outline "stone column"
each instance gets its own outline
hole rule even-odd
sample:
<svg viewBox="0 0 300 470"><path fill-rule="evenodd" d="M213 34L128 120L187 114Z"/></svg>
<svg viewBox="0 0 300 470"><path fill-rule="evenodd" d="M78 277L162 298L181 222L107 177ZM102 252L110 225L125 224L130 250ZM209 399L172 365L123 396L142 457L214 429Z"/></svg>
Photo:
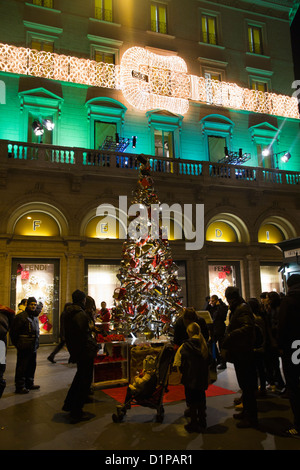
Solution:
<svg viewBox="0 0 300 470"><path fill-rule="evenodd" d="M251 255L247 255L248 264L249 282L249 297L255 297L259 299L259 296L261 292L260 268L260 265L259 258L255 256L250 254Z"/></svg>

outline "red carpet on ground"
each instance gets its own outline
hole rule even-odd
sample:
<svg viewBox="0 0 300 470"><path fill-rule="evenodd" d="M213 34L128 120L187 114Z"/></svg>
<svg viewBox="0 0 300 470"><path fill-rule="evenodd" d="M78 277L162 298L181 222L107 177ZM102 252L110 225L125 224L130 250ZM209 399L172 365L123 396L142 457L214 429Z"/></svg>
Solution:
<svg viewBox="0 0 300 470"><path fill-rule="evenodd" d="M166 403L174 402L178 401L185 400L184 388L183 385L168 385L168 392L164 393L163 402ZM102 389L102 391L120 403L124 403L127 389L127 386L123 387L118 387L107 389ZM206 391L206 396L208 397L219 396L223 395L234 394L235 392L230 390L219 387L211 384Z"/></svg>

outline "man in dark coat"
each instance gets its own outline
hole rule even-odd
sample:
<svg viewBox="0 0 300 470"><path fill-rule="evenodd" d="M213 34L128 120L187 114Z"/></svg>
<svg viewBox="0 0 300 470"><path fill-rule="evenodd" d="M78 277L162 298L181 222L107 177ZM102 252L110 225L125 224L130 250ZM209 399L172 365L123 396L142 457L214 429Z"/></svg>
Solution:
<svg viewBox="0 0 300 470"><path fill-rule="evenodd" d="M227 315L228 308L226 304L216 295L212 295L209 302L208 309L211 316L213 323L209 326L212 341L215 346L216 350L216 358L218 363L220 363L219 369L226 369L226 362L224 363L221 357L220 352L224 338L226 327L225 323Z"/></svg>
<svg viewBox="0 0 300 470"><path fill-rule="evenodd" d="M40 386L34 384L34 378L36 367L37 350L39 346L39 323L38 318L39 312L36 312L37 302L35 297L28 297L26 309L15 317L10 330L11 341L17 350L17 359L15 375L15 393L23 394L27 393L31 390L39 389Z"/></svg>
<svg viewBox="0 0 300 470"><path fill-rule="evenodd" d="M207 325L204 319L197 314L194 308L185 308L183 313L176 321L174 325L174 337L173 341L175 345L179 347L185 341L189 339L188 334L186 330L188 325L191 323L196 322L200 327L201 332L207 343L209 339L209 333Z"/></svg>
<svg viewBox="0 0 300 470"><path fill-rule="evenodd" d="M97 345L96 341L93 337L92 332L90 328L88 315L85 311L86 296L84 292L77 290L72 293L73 304L67 308L64 322L65 330L65 335L66 345L70 354L71 359L77 366L77 370L70 388L65 399L63 410L70 411L71 423L75 423L92 418L88 413L83 413L83 407L88 397L93 377L93 369L94 359L97 353Z"/></svg>
<svg viewBox="0 0 300 470"><path fill-rule="evenodd" d="M237 427L242 428L253 427L257 427L257 406L256 402L257 378L254 351L255 327L254 317L250 307L244 301L240 295L238 288L231 286L226 289L225 294L226 299L229 305L230 311L229 323L223 343L223 350L228 352L226 354L226 359L234 364L237 380L242 392L243 409L242 413L235 414L234 418L238 419Z"/></svg>
<svg viewBox="0 0 300 470"><path fill-rule="evenodd" d="M6 369L6 363L7 341L7 335L13 321L15 314L15 312L9 308L3 305L0 305L0 399L6 386L6 382L4 378L4 374Z"/></svg>
<svg viewBox="0 0 300 470"><path fill-rule="evenodd" d="M288 292L281 302L279 313L278 332L278 344L282 359L283 370L286 382L287 391L294 417L294 426L287 430L287 435L292 436L300 436L300 274L292 274L287 281Z"/></svg>

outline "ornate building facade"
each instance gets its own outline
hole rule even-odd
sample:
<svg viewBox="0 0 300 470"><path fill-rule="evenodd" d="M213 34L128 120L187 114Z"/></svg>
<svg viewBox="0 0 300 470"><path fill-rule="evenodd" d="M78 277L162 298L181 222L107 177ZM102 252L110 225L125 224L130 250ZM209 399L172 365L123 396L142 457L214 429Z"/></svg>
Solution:
<svg viewBox="0 0 300 470"><path fill-rule="evenodd" d="M1 303L16 308L20 299L32 293L45 304L41 323L42 341L51 342L58 338L59 313L75 288L83 289L95 298L98 307L103 299L112 306L112 294L118 283L116 276L122 255L125 207L120 207L120 196L127 197L128 208L137 182L139 153L149 158L155 187L161 202L173 208L169 231L172 254L178 266L184 304L192 305L201 310L209 293L222 296L227 285L237 284L245 298L256 297L264 290L284 291L284 277L292 268L282 261L282 253L275 244L300 237L300 154L299 113L289 29L299 3L294 1L172 0L90 0L85 2L65 0L3 0L0 5L0 182L1 208L0 229ZM186 205L205 209L201 221L193 219L193 228L202 244L187 250L187 238L182 217ZM99 215L98 207L116 208L115 217Z"/></svg>

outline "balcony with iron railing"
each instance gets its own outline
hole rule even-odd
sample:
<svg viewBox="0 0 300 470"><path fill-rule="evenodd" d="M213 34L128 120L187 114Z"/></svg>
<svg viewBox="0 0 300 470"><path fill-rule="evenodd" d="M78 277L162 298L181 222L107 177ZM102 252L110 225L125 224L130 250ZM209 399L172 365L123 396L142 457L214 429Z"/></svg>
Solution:
<svg viewBox="0 0 300 470"><path fill-rule="evenodd" d="M94 175L114 177L134 177L134 172L139 169L138 154L127 153L71 147L4 140L0 140L0 171L3 172L14 169L25 171L38 171L47 170L47 172L65 171L84 174L88 174L92 171ZM266 168L207 161L199 161L187 159L156 157L149 155L144 155L149 159L152 175L156 177L162 176L175 184L178 178L205 186L219 185L238 188L249 187L254 189L291 190L299 191L300 179L300 172Z"/></svg>

